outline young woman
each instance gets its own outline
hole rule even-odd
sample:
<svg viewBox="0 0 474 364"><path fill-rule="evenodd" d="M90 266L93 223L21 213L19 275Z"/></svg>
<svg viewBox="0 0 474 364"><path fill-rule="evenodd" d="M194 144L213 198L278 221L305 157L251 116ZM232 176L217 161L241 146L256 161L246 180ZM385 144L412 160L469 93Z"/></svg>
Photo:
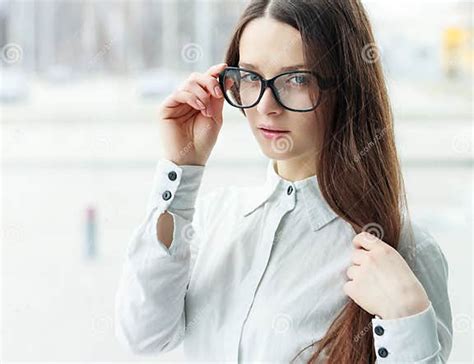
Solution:
<svg viewBox="0 0 474 364"><path fill-rule="evenodd" d="M136 229L128 247L124 269L116 299L116 325L118 339L136 353L156 354L168 351L183 342L187 361L220 362L316 362L361 364L390 362L445 363L452 347L452 318L447 286L448 268L445 257L434 238L409 220L394 140L392 115L377 50L366 13L359 0L253 0L244 11L230 43L225 64L213 66L205 73L193 73L186 82L160 105L159 117L165 154L157 163L153 186L143 223ZM197 198L205 166L223 123L222 112L224 100L241 109L260 147L269 159L265 184L254 187L223 187Z"/></svg>

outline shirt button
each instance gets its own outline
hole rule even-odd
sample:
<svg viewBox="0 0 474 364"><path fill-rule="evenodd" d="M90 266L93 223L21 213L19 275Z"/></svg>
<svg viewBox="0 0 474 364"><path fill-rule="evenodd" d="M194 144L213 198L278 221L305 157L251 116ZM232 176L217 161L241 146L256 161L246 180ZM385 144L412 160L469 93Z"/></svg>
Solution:
<svg viewBox="0 0 474 364"><path fill-rule="evenodd" d="M176 180L177 176L177 175L175 171L172 171L168 173L168 178L172 181Z"/></svg>
<svg viewBox="0 0 474 364"><path fill-rule="evenodd" d="M290 195L291 195L291 194L293 191L293 187L290 185L287 190L287 194Z"/></svg>
<svg viewBox="0 0 474 364"><path fill-rule="evenodd" d="M388 356L388 350L386 348L382 347L378 349L378 354L379 356L384 358Z"/></svg>
<svg viewBox="0 0 474 364"><path fill-rule="evenodd" d="M172 197L172 196L171 192L167 190L168 191L166 191L162 194L162 198L167 201L168 200Z"/></svg>
<svg viewBox="0 0 474 364"><path fill-rule="evenodd" d="M383 335L384 331L383 327L382 327L378 325L379 326L376 326L374 330L377 335L379 336Z"/></svg>

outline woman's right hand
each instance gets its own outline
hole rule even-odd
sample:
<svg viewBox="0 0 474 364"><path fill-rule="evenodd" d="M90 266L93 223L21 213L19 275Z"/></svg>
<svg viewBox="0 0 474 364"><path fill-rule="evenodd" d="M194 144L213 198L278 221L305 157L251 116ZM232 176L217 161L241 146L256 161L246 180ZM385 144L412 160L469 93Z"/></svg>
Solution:
<svg viewBox="0 0 474 364"><path fill-rule="evenodd" d="M163 101L159 108L159 123L165 158L179 165L205 165L214 146L223 122L222 114L224 99L217 77L220 72L226 68L227 64L219 64L211 67L204 73L192 73L184 83L174 92Z"/></svg>

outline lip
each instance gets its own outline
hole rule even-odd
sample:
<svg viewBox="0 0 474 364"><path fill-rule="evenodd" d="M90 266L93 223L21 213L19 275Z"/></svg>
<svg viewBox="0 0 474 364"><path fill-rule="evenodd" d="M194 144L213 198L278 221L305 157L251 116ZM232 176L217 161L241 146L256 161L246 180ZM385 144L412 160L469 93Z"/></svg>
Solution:
<svg viewBox="0 0 474 364"><path fill-rule="evenodd" d="M289 133L289 131L277 130L273 129L269 129L269 127L258 127L258 128L262 133L265 138L269 139L273 139L278 137Z"/></svg>
<svg viewBox="0 0 474 364"><path fill-rule="evenodd" d="M263 129L271 131L288 132L287 130L284 130L273 127L269 125L262 125L258 126L259 129Z"/></svg>

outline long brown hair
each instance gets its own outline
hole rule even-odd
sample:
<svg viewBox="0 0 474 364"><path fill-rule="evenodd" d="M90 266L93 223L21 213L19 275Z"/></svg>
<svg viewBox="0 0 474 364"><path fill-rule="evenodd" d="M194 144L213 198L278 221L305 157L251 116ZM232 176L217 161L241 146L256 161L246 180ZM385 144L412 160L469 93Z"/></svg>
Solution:
<svg viewBox="0 0 474 364"><path fill-rule="evenodd" d="M359 0L251 0L243 12L231 39L225 61L230 66L237 66L239 61L239 42L245 26L253 19L267 16L291 26L299 31L303 42L305 62L311 70L337 82L334 91L325 101L333 105L331 115L325 122L322 142L317 167L317 180L323 196L334 211L342 218L351 224L355 232L369 231L397 250L403 222L403 209L408 212L402 177L394 140L393 119L378 51L366 12ZM341 363L360 364L374 363L376 358L371 331L371 320L373 316L350 299L332 323L324 337L304 349L318 343L309 363L313 363L322 359L329 363Z"/></svg>

